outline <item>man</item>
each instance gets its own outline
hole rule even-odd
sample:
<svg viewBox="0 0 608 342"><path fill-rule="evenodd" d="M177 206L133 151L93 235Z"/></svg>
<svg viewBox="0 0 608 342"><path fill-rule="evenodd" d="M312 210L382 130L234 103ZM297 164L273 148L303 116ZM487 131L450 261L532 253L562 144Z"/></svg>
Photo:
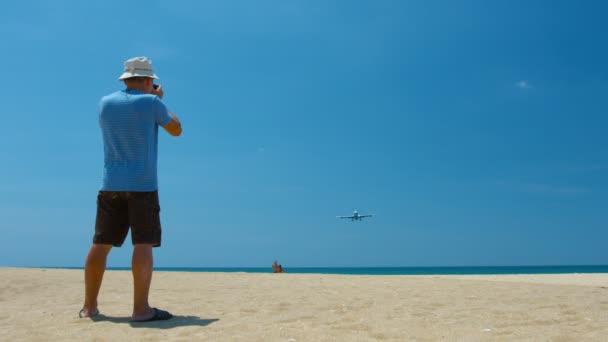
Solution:
<svg viewBox="0 0 608 342"><path fill-rule="evenodd" d="M93 317L99 314L97 299L106 265L107 256L113 246L120 247L124 241L130 227L133 246L132 271L134 283L134 296L132 321L139 322L170 319L172 315L168 312L151 307L148 302L148 296L153 270L153 257L152 248L161 245L160 209L157 190L157 158L158 126L163 127L171 136L179 136L181 132L181 124L177 117L167 109L161 100L164 94L162 86L152 83L158 77L153 73L151 60L145 57L135 57L124 62L124 73L118 78L126 84L126 90L118 91L102 98L99 107L99 122L102 132L104 148L104 168L102 185L97 198L97 213L93 244L88 254L85 267L85 301L79 317Z"/></svg>

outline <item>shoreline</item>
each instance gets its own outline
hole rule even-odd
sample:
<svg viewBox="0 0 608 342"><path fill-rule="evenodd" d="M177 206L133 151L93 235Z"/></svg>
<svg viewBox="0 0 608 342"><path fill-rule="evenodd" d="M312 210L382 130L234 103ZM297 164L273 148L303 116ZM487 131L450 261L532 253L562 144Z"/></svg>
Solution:
<svg viewBox="0 0 608 342"><path fill-rule="evenodd" d="M537 265L533 266L443 266L391 267L288 267L285 273L298 274L333 274L356 275L513 275L528 274L532 275L541 274L599 274L608 273L608 265L554 265L548 266ZM272 271L271 267L154 267L155 272L163 271L172 272L231 273L267 273ZM13 267L16 268L34 268L83 270L83 266L73 267ZM108 267L107 270L130 270L130 267Z"/></svg>

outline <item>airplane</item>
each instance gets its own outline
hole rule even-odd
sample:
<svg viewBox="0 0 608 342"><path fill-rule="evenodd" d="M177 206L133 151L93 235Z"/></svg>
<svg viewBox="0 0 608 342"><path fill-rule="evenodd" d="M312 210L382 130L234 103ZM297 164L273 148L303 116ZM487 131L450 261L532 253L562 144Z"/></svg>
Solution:
<svg viewBox="0 0 608 342"><path fill-rule="evenodd" d="M359 212L355 211L354 211L352 216L337 216L337 218L350 218L352 222L353 221L358 220L362 220L363 218L375 216L373 214L369 214L363 215L357 213Z"/></svg>

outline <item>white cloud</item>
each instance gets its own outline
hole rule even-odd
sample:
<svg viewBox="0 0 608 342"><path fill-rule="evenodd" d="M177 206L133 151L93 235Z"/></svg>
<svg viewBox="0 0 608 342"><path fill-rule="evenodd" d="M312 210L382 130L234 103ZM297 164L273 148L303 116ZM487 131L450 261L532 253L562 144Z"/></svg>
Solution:
<svg viewBox="0 0 608 342"><path fill-rule="evenodd" d="M528 80L520 80L520 81L516 83L516 86L521 89L530 89L531 87L531 86Z"/></svg>

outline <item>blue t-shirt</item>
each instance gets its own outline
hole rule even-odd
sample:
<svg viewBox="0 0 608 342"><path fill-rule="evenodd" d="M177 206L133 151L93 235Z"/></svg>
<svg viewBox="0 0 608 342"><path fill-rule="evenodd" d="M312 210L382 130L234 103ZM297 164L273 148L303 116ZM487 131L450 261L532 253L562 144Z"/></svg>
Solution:
<svg viewBox="0 0 608 342"><path fill-rule="evenodd" d="M104 169L101 190L106 191L153 191L158 190L157 173L158 127L167 125L172 119L166 107L157 96L134 90L122 90L109 95L102 98L99 105L99 123L101 128L104 146Z"/></svg>

